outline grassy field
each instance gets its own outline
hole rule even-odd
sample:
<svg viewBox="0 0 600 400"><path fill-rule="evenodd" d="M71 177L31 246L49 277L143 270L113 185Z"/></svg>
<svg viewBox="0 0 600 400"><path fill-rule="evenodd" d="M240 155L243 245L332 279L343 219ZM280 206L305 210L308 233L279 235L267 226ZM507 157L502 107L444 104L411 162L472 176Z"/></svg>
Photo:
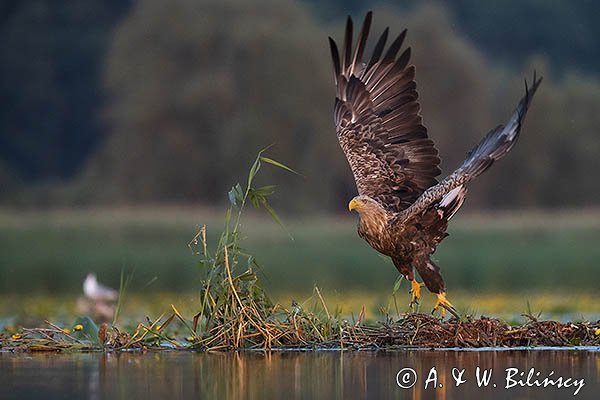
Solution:
<svg viewBox="0 0 600 400"><path fill-rule="evenodd" d="M502 319L510 323L522 323L527 320L522 314L528 313L539 315L543 318L563 321L595 321L600 319L600 309L597 296L588 292L556 296L550 292L531 292L516 294L497 292L475 294L465 291L452 291L449 297L461 315L483 316L491 316ZM27 296L12 294L0 295L0 331L12 325L37 326L43 325L45 320L68 325L79 313L76 305L78 296L74 294L60 295L35 294ZM387 314L393 318L411 311L408 306L409 296L408 287L392 297L391 289L384 292L323 291L323 296L331 314L337 313L350 321L358 319L358 315L364 307L365 319L382 321ZM200 310L200 300L197 292L135 292L125 295L121 315L118 321L119 326L130 329L140 322L145 321L147 315L152 319L171 312L170 304L174 304L185 317L190 319ZM311 291L300 293L280 293L273 296L273 300L290 310L292 301L297 301L310 311L316 303L316 298L310 297ZM425 293L419 311L429 313L433 306L434 296Z"/></svg>
<svg viewBox="0 0 600 400"><path fill-rule="evenodd" d="M81 283L87 271L95 271L103 282L118 288L121 271L133 274L131 293L183 293L192 298L198 286L197 259L186 246L202 224L207 223L209 242L221 231L222 215L206 210L149 208L136 210L120 209L84 211L17 212L0 212L0 295L12 299L38 295L73 296L81 292ZM515 312L525 311L528 299L548 310L598 311L592 298L598 293L600 278L600 245L600 212L582 212L575 213L521 213L457 216L446 240L435 255L443 271L449 291L457 306L476 311L494 310L497 298L518 308ZM247 237L243 245L258 258L267 289L274 297L283 299L308 297L314 285L321 287L336 304L367 304L369 309L376 310L387 303L397 274L392 264L376 253L356 235L354 218L319 217L298 219L284 219L294 241L271 220L250 215L244 220L242 231ZM404 306L407 289L400 292Z"/></svg>

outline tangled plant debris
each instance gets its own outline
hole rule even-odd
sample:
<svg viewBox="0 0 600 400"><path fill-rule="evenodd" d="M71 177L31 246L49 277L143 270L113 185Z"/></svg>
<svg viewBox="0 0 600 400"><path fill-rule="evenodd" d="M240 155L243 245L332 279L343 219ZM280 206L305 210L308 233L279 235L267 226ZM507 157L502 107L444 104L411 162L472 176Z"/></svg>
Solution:
<svg viewBox="0 0 600 400"><path fill-rule="evenodd" d="M173 349L228 350L253 349L309 349L388 350L414 348L484 348L600 346L600 322L561 323L556 321L541 321L530 315L527 322L518 326L511 326L500 320L486 317L443 320L429 315L417 313L406 314L396 321L369 325L352 323L332 317L323 319L314 313L297 309L290 311L276 305L273 315L263 316L254 314L256 310L249 305L232 312L238 319L230 318L222 324L217 324L204 335L184 338L170 333L168 327L175 318L183 318L175 311L161 326L158 320L151 325L142 324L132 333L121 332L115 327L109 328L105 323L99 327L96 338L88 337L81 339L50 323L47 328L21 329L21 333L11 335L7 333L0 334L0 351L72 351L150 349L156 350Z"/></svg>
<svg viewBox="0 0 600 400"><path fill-rule="evenodd" d="M347 347L360 348L382 348L386 349L411 347L420 348L461 348L555 346L600 346L599 328L600 322L561 323L556 321L540 321L532 315L522 314L529 320L520 326L511 326L497 319L484 317L476 319L469 317L444 321L429 315L416 313L407 315L395 322L372 327L354 327L346 332L343 341Z"/></svg>

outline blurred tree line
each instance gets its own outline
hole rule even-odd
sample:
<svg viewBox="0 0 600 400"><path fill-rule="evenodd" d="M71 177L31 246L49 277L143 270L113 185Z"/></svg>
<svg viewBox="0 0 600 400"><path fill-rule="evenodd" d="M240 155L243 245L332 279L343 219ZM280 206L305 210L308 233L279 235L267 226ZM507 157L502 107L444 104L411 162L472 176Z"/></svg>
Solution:
<svg viewBox="0 0 600 400"><path fill-rule="evenodd" d="M97 147L104 135L98 115L104 96L102 85L105 53L111 44L113 28L129 7L126 0L79 0L75 2L66 0L5 0L0 3L0 95L3 103L0 109L0 182L3 188L10 181L15 184L19 181L30 182L75 176L87 158Z"/></svg>
<svg viewBox="0 0 600 400"><path fill-rule="evenodd" d="M82 1L73 6L71 2L31 0L1 7L2 29L0 80L5 105L0 115L0 199L9 204L113 204L171 202L213 204L225 201L227 187L241 179L259 148L275 143L269 154L302 172L304 179L275 173L263 179L279 183L279 207L292 211L341 210L355 191L350 171L337 142L332 121L333 79L326 36L342 40L345 15L350 11L359 22L367 6L375 10L374 37L387 25L396 33L408 26L425 124L441 152L445 173L453 169L483 134L507 118L524 92L523 80L536 67L545 79L526 121L525 133L509 157L473 186L469 202L472 207L569 207L597 205L600 188L596 174L600 166L600 129L599 27L593 19L596 2L491 1L422 2L329 2L278 0L175 0L139 0L135 3Z"/></svg>

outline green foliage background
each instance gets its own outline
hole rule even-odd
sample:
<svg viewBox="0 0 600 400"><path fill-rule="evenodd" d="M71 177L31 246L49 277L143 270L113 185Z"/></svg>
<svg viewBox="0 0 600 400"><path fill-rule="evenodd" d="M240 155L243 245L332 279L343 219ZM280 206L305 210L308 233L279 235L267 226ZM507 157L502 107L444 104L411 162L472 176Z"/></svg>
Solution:
<svg viewBox="0 0 600 400"><path fill-rule="evenodd" d="M131 289L149 295L165 291L188 292L201 287L197 267L200 256L192 254L186 246L196 234L200 224L206 223L208 242L213 248L218 243L225 211L214 213L169 209L140 209L135 210L103 210L96 212L34 212L16 216L0 213L0 293L18 293L29 296L33 293L80 293L82 280L89 271L97 272L101 281L113 287L119 287L121 273L132 274ZM515 214L483 218L459 214L450 229L450 237L443 242L434 256L439 263L451 294L462 289L475 294L500 292L521 293L525 298L539 292L579 294L597 293L600 271L597 267L600 251L597 242L600 232L599 213L581 214ZM317 284L329 294L365 292L388 296L398 275L391 262L372 250L357 234L355 220L335 218L286 218L284 222L294 238L292 242L284 230L266 216L262 218L251 214L241 219L239 246L254 255L261 268L257 270L270 294L293 293L305 296Z"/></svg>
<svg viewBox="0 0 600 400"><path fill-rule="evenodd" d="M0 56L0 90L7 105L0 112L0 202L8 206L120 205L163 202L214 205L225 203L228 186L239 178L257 150L274 142L272 154L306 176L295 180L276 173L265 178L279 185L276 209L313 214L343 210L355 191L345 160L337 144L332 121L333 83L326 36L342 40L344 17L350 12L358 22L369 7L375 14L374 36L389 24L393 33L409 27L408 45L412 46L425 123L441 151L445 172L451 171L484 133L505 120L523 93L523 81L536 68L546 78L529 114L521 141L509 157L471 188L468 207L472 209L597 206L600 193L600 139L599 26L595 20L599 6L594 1L554 2L531 0L517 2L460 0L455 2L373 1L203 0L141 0L130 2L56 1L3 2Z"/></svg>

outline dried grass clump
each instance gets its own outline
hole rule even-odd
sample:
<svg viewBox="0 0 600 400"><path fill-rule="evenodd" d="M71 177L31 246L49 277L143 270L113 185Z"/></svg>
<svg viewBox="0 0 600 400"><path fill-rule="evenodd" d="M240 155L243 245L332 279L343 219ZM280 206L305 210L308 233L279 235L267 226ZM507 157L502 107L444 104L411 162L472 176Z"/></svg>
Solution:
<svg viewBox="0 0 600 400"><path fill-rule="evenodd" d="M189 244L194 253L200 256L199 267L202 278L200 310L190 326L180 314L175 312L181 322L187 326L191 335L189 339L196 348L211 349L267 348L287 346L306 346L330 340L339 327L339 322L331 316L317 288L320 306L308 312L300 304L293 304L291 311L278 304L274 304L264 290L255 269L260 269L255 257L241 247L240 220L245 207L249 201L255 208L264 209L284 229L283 224L267 200L274 192L274 185L255 187L254 180L262 165L266 163L287 171L296 173L292 169L272 159L265 157L261 150L250 169L245 190L239 183L233 187L229 193L230 206L226 214L224 230L221 234L214 254L209 251L205 225Z"/></svg>

